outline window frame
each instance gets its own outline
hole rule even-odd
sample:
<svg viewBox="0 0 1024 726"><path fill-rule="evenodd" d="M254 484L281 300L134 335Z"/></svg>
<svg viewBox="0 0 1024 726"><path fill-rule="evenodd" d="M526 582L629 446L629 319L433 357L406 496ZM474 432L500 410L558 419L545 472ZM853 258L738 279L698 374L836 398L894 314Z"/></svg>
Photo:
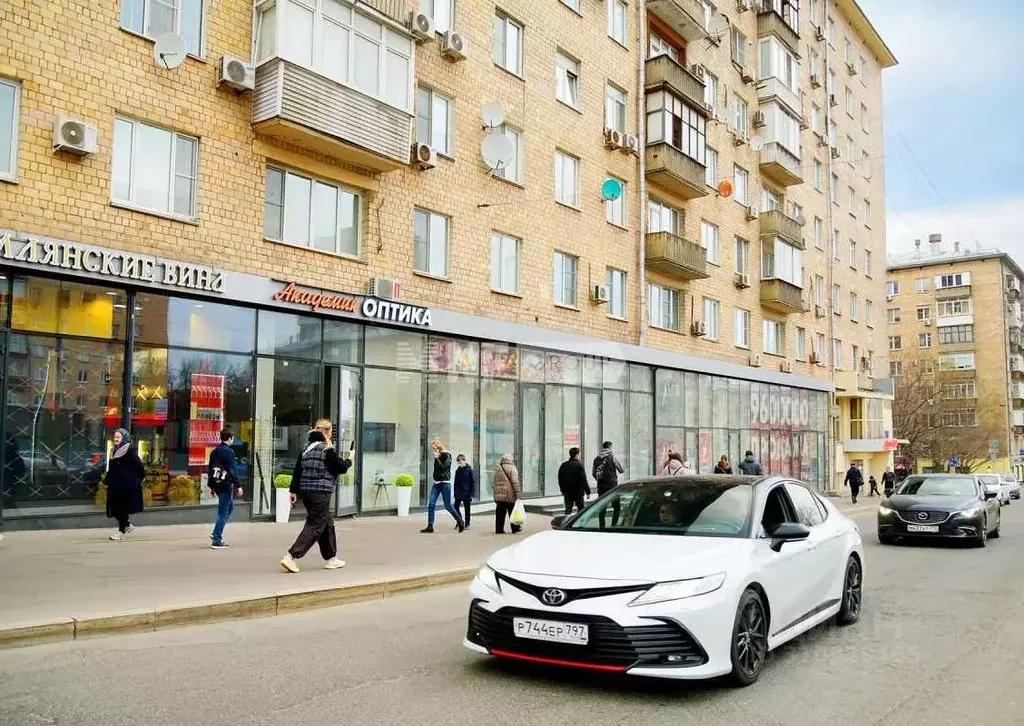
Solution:
<svg viewBox="0 0 1024 726"><path fill-rule="evenodd" d="M701 245L706 251L706 259L708 263L717 266L721 266L721 255L720 228L716 225L702 218L700 227L701 233Z"/></svg>
<svg viewBox="0 0 1024 726"><path fill-rule="evenodd" d="M490 262L490 288L492 292L504 295L520 296L521 292L521 263L522 239L517 236L507 234L493 229L491 233ZM506 271L504 267L505 255L505 246L509 242L515 247L515 289L505 289L504 284ZM496 245L498 254L497 263L497 272L499 284L495 286L495 257Z"/></svg>
<svg viewBox="0 0 1024 726"><path fill-rule="evenodd" d="M713 298L704 297L702 301L702 322L704 322L706 331L705 339L716 342L720 341L721 329L721 310L722 306L721 301Z"/></svg>
<svg viewBox="0 0 1024 726"><path fill-rule="evenodd" d="M628 320L627 295L627 286L628 276L626 271L617 268L609 267L606 270L606 284L609 292L608 311L607 316L612 319L617 320L624 321ZM621 315L616 314L615 308L617 299L615 293L615 283L612 279L617 276L621 277L622 288L621 293L621 307L622 311Z"/></svg>
<svg viewBox="0 0 1024 726"><path fill-rule="evenodd" d="M652 282L648 283L649 323L651 327L677 333L681 332L680 314L681 302L681 294L679 290ZM668 325L664 316L668 311ZM657 304L655 304L655 291L657 291Z"/></svg>
<svg viewBox="0 0 1024 726"><path fill-rule="evenodd" d="M578 310L579 302L578 288L579 282L579 257L563 251L555 249L553 256L553 300L556 307ZM571 293L571 301L567 301L565 297L567 292ZM566 262L572 262L569 270L566 269ZM567 285L571 282L571 286Z"/></svg>
<svg viewBox="0 0 1024 726"><path fill-rule="evenodd" d="M769 318L764 318L762 322L762 349L765 354L777 356L785 356L785 326L783 322ZM776 343L775 349L769 349L769 343L773 341Z"/></svg>
<svg viewBox="0 0 1024 726"><path fill-rule="evenodd" d="M160 2L160 0L134 0L141 3L143 8L141 20L143 28L137 29L126 26L124 22L126 4L131 0L121 0L118 4L118 25L121 30L135 36L154 42L158 36L150 33L147 25L150 15L150 6L155 2ZM196 35L196 39L199 45L198 49L186 51L186 56L200 61L206 61L206 45L208 0L194 0L200 4L199 22L200 26ZM174 5L175 20L173 32L182 37L185 37L181 30L182 18L182 0L171 0ZM161 5L169 5L164 0Z"/></svg>
<svg viewBox="0 0 1024 726"><path fill-rule="evenodd" d="M439 155L453 159L454 155L453 143L454 117L454 99L428 86L419 84L417 90L416 118L417 122L417 143L428 143ZM434 112L436 99L442 101L447 105L446 126L444 133L445 149L439 149L434 143ZM424 119L420 112L420 95L423 93L427 94L429 101L429 116L424 118L428 126L428 134L429 142L425 142L419 138L419 122Z"/></svg>
<svg viewBox="0 0 1024 726"><path fill-rule="evenodd" d="M626 181L612 175L608 175L608 179L613 179L619 182L623 191L618 198L613 200L609 199L605 200L606 221L617 228L624 229L628 229L628 206L626 202L628 196L626 191L627 187ZM618 210L619 219L614 218Z"/></svg>
<svg viewBox="0 0 1024 726"><path fill-rule="evenodd" d="M456 17L455 10L455 0L419 0L419 5L420 11L428 14L434 22L435 30L436 34L443 35L447 32L454 30L454 22ZM438 23L436 9L439 4L443 4L447 8L448 12L449 23L445 26ZM423 6L430 4L429 10Z"/></svg>
<svg viewBox="0 0 1024 726"><path fill-rule="evenodd" d="M559 204L573 209L580 210L580 158L560 149L555 149L555 201ZM574 172L572 176L573 194L571 200L566 200L564 196L565 188L565 180L561 178L566 161L571 161Z"/></svg>
<svg viewBox="0 0 1024 726"><path fill-rule="evenodd" d="M495 8L492 24L492 59L495 65L521 79L525 80L523 74L525 39L525 25L512 17L499 8ZM510 26L517 30L519 41L517 47L518 52L515 59L515 67L509 67L508 62L509 49L508 42L508 31ZM501 23L502 37L501 46L504 51L501 61L497 58L498 47L495 42L499 23Z"/></svg>
<svg viewBox="0 0 1024 726"><path fill-rule="evenodd" d="M805 361L807 358L807 352L806 348L807 342L807 333L806 328L800 327L796 327L796 343L795 358L799 361Z"/></svg>
<svg viewBox="0 0 1024 726"><path fill-rule="evenodd" d="M452 217L425 207L415 207L413 216L414 222L414 239L413 272L418 275L443 280L450 280L451 268L451 251ZM433 221L435 217L445 219L445 237L444 244L445 268L442 275L428 269L432 266L433 238ZM426 248L426 269L419 268L418 251L422 242L416 238L415 229L415 221L418 215L427 215L427 230L428 236L425 242Z"/></svg>
<svg viewBox="0 0 1024 726"><path fill-rule="evenodd" d="M200 137L180 132L168 127L153 124L128 116L114 115L114 129L111 142L110 205L152 215L193 224L199 222L199 193L200 175L199 170L200 148ZM170 135L170 158L168 164L167 194L168 210L161 210L145 206L136 201L137 188L134 164L138 147L138 136L140 126L162 132ZM177 148L179 139L184 139L193 143L192 160L193 168L191 197L190 202L192 214L183 214L174 210L175 181L178 176L177 167ZM117 170L112 158L119 153L115 148L117 136L116 130L119 122L131 124L131 141L127 159L128 175L128 199L122 199L115 196L115 185L114 175Z"/></svg>
<svg viewBox="0 0 1024 726"><path fill-rule="evenodd" d="M736 236L734 239L734 272L737 274L748 274L749 268L749 258L750 242L742 237Z"/></svg>
<svg viewBox="0 0 1024 726"><path fill-rule="evenodd" d="M365 201L365 196L362 191L345 185L333 180L323 178L275 163L267 163L265 167L264 221L261 232L264 240L314 252L331 255L347 259L361 260L363 255ZM334 251L322 250L313 246L314 242L313 226L315 215L313 211L313 191L317 183L335 188L337 195L343 191L353 195L358 201L356 227L356 254L339 251L340 243L340 227L335 237L336 244ZM310 181L309 208L308 243L305 245L285 239L287 199L287 180L288 174ZM266 190L271 170L282 175L281 202L281 234L279 239L268 235L266 228ZM335 209L336 229L339 206L336 200Z"/></svg>
<svg viewBox="0 0 1024 726"><path fill-rule="evenodd" d="M608 80L605 87L605 127L617 130L622 134L626 134L626 129L628 114L628 92Z"/></svg>
<svg viewBox="0 0 1024 726"><path fill-rule="evenodd" d="M20 118L22 83L18 80L0 76L0 85L10 87L13 92L13 98L10 122L11 123L10 138L11 145L10 156L8 160L9 168L5 170L3 161L0 159L0 181L17 183L19 175Z"/></svg>
<svg viewBox="0 0 1024 726"><path fill-rule="evenodd" d="M556 80L556 101L576 111L580 111L582 102L581 93L582 88L581 61L560 48L556 52L555 60Z"/></svg>
<svg viewBox="0 0 1024 726"><path fill-rule="evenodd" d="M741 349L750 350L751 346L751 333L750 329L751 321L751 311L743 308L736 308L734 311L734 346Z"/></svg>
<svg viewBox="0 0 1024 726"><path fill-rule="evenodd" d="M627 47L627 40L629 36L629 15L628 4L623 0L607 0L608 7L607 12L607 36L623 47ZM621 29L616 28L616 24L619 19L619 12L621 9ZM621 38L616 34L616 30L621 30Z"/></svg>
<svg viewBox="0 0 1024 726"><path fill-rule="evenodd" d="M499 127L502 134L512 142L514 151L513 159L509 164L495 169L493 173L494 177L521 187L524 185L524 135L522 131L510 126L506 123ZM510 168L514 170L516 179L506 175L506 170Z"/></svg>

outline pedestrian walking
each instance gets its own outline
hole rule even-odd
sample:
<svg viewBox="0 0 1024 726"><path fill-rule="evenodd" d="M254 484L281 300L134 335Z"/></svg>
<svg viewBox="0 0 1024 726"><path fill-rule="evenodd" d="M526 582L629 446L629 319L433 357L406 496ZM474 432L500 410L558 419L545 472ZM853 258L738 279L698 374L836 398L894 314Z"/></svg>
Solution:
<svg viewBox="0 0 1024 726"><path fill-rule="evenodd" d="M693 465L691 461L688 457L683 457L683 465L679 475L686 476L692 476L696 474L696 470Z"/></svg>
<svg viewBox="0 0 1024 726"><path fill-rule="evenodd" d="M457 511L461 506L464 510L464 521L465 529L470 529L472 501L475 493L477 479L475 469L468 464L465 455L459 454L456 458L456 465L453 488L454 502Z"/></svg>
<svg viewBox="0 0 1024 726"><path fill-rule="evenodd" d="M333 429L331 422L326 419L320 419L309 433L307 446L297 459L290 488L290 498L293 505L300 498L306 511L306 519L303 527L294 543L280 563L285 572L299 573L297 560L302 558L314 544L318 544L321 555L325 561L324 569L338 569L345 566L345 562L339 558L336 532L330 505L331 497L335 490L337 477L347 472L351 466L350 452L340 457L332 441Z"/></svg>
<svg viewBox="0 0 1024 726"><path fill-rule="evenodd" d="M891 497L894 491L896 483L894 474L888 466L882 476L883 485L883 491L886 498Z"/></svg>
<svg viewBox="0 0 1024 726"><path fill-rule="evenodd" d="M234 496L242 496L243 491L238 482L236 467L236 460L232 447L234 440L233 432L226 427L220 434L220 445L211 451L208 466L208 480L211 493L218 498L218 506L214 529L211 535L211 549L224 549L230 547L223 539L225 527L233 511Z"/></svg>
<svg viewBox="0 0 1024 726"><path fill-rule="evenodd" d="M519 474L511 455L503 455L493 475L492 485L493 497L496 505L495 516L495 534L504 534L506 516L510 521L510 526L512 534L519 533L521 526L511 522L511 516L516 502L521 495Z"/></svg>
<svg viewBox="0 0 1024 726"><path fill-rule="evenodd" d="M870 497L877 496L881 496L878 487L878 482L872 474L869 478L869 487L870 485L869 495Z"/></svg>
<svg viewBox="0 0 1024 726"><path fill-rule="evenodd" d="M863 476L861 472L855 464L851 464L846 474L844 481L844 486L849 486L853 504L857 503L859 492L863 484Z"/></svg>
<svg viewBox="0 0 1024 726"><path fill-rule="evenodd" d="M752 450L747 450L743 460L738 466L740 473L744 475L753 476L759 476L763 474L761 464L754 456Z"/></svg>
<svg viewBox="0 0 1024 726"><path fill-rule="evenodd" d="M106 514L117 521L118 531L109 537L113 541L124 541L135 528L131 521L131 516L144 510L142 484L145 477L145 469L127 430L122 428L116 430L113 436L114 449L111 455L104 481L106 488Z"/></svg>
<svg viewBox="0 0 1024 726"><path fill-rule="evenodd" d="M676 476L684 475L685 463L683 456L677 452L669 450L667 459L663 469L663 475Z"/></svg>
<svg viewBox="0 0 1024 726"><path fill-rule="evenodd" d="M618 474L624 473L624 468L612 451L613 441L604 441L601 449L595 458L592 467L592 475L596 482L598 497L615 488L618 484ZM621 509L621 503L616 499L612 504L612 527L617 526ZM599 516L601 529L605 528L605 513L603 509Z"/></svg>
<svg viewBox="0 0 1024 726"><path fill-rule="evenodd" d="M725 474L732 475L733 471L727 455L722 455L719 460L714 469L714 474Z"/></svg>
<svg viewBox="0 0 1024 726"><path fill-rule="evenodd" d="M577 512L583 510L585 497L590 497L591 491L585 469L580 460L580 449L576 447L571 447L568 452L569 458L559 466L558 479L559 488L563 496L565 508L564 514L569 515L575 506Z"/></svg>
<svg viewBox="0 0 1024 726"><path fill-rule="evenodd" d="M427 526L420 532L425 533L434 533L435 512L438 498L442 497L445 510L455 519L458 531L463 532L465 528L464 521L452 502L452 456L445 448L442 442L435 439L431 444L434 455L433 474L433 485L428 497Z"/></svg>

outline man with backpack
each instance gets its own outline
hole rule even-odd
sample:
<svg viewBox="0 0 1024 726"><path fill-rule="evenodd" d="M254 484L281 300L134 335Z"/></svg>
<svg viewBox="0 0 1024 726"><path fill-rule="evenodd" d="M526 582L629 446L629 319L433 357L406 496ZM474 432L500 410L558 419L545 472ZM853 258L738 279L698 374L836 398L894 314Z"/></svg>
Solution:
<svg viewBox="0 0 1024 726"><path fill-rule="evenodd" d="M618 484L618 473L624 473L624 468L612 451L612 441L605 441L594 460L592 468L592 474L597 484L597 491L599 497L615 488ZM612 527L617 525L620 513L620 504L617 500L612 503L613 516L612 521ZM601 529L605 528L605 521L604 510L599 515Z"/></svg>
<svg viewBox="0 0 1024 726"><path fill-rule="evenodd" d="M225 428L220 433L221 444L211 451L208 466L208 485L212 494L218 497L218 508L215 526L211 535L211 549L225 549L230 546L223 540L224 529L233 511L234 495L242 496L243 490L239 485L236 469L236 461L232 447L234 437L231 429Z"/></svg>

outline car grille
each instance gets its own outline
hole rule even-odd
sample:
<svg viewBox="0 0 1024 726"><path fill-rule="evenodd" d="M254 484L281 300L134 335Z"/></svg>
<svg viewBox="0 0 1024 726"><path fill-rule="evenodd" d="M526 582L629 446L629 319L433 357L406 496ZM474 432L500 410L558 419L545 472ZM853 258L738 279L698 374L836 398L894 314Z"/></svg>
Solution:
<svg viewBox="0 0 1024 726"><path fill-rule="evenodd" d="M480 606L479 601L474 601L470 609L467 637L470 641L491 651L505 651L513 654L588 665L619 667L626 669L636 666L656 667L660 666L683 667L699 666L707 662L707 655L698 643L684 628L673 622L652 620L652 625L623 627L606 617L536 611L506 607L492 613ZM513 617L528 617L565 622L584 623L589 626L589 642L585 645L573 645L518 638L513 633Z"/></svg>
<svg viewBox="0 0 1024 726"><path fill-rule="evenodd" d="M951 513L942 511L901 511L897 514L904 522L912 524L939 524L944 522L951 517ZM928 515L922 519L921 514Z"/></svg>

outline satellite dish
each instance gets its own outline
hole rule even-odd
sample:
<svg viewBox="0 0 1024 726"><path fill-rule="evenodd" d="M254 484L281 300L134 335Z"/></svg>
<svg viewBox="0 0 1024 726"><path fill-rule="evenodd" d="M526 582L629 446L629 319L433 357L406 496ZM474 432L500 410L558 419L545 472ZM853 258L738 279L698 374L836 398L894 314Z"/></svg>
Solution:
<svg viewBox="0 0 1024 726"><path fill-rule="evenodd" d="M806 223L806 218L801 212L795 219L795 220L799 226L803 227Z"/></svg>
<svg viewBox="0 0 1024 726"><path fill-rule="evenodd" d="M513 159L515 149L512 141L501 133L490 133L485 136L481 144L481 155L485 163L492 172L505 167Z"/></svg>
<svg viewBox="0 0 1024 726"><path fill-rule="evenodd" d="M759 136L753 136L749 141L750 148L755 152L759 152L763 148L764 142L763 138Z"/></svg>
<svg viewBox="0 0 1024 726"><path fill-rule="evenodd" d="M606 178L601 187L602 199L612 201L619 199L621 197L623 190L623 185L619 180L612 178Z"/></svg>
<svg viewBox="0 0 1024 726"><path fill-rule="evenodd" d="M726 32L729 27L729 23L726 17L720 14L716 14L710 21L708 29L708 34L711 36L720 36Z"/></svg>
<svg viewBox="0 0 1024 726"><path fill-rule="evenodd" d="M727 179L720 182L717 188L718 193L723 197L727 198L731 196L733 192L733 185L731 181Z"/></svg>
<svg viewBox="0 0 1024 726"><path fill-rule="evenodd" d="M486 128L495 128L501 126L504 122L504 108L499 104L491 103L484 106L482 114L482 119L483 123Z"/></svg>
<svg viewBox="0 0 1024 726"><path fill-rule="evenodd" d="M176 33L171 32L162 34L156 38L154 46L154 60L157 66L170 70L178 68L184 61L187 54L187 47L184 39Z"/></svg>

